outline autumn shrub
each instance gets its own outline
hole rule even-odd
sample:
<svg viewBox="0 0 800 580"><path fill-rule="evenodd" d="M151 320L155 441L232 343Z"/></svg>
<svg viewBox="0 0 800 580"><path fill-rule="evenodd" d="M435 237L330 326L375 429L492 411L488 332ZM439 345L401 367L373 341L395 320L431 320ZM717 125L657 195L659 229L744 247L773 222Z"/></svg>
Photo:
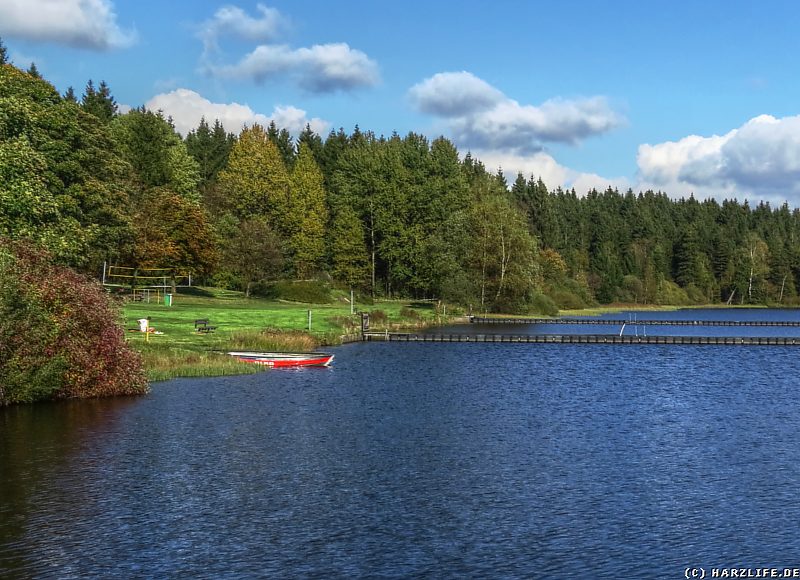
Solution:
<svg viewBox="0 0 800 580"><path fill-rule="evenodd" d="M719 298L718 291L705 291L694 284L688 284L684 289L691 304L706 304L718 301Z"/></svg>
<svg viewBox="0 0 800 580"><path fill-rule="evenodd" d="M530 298L528 305L528 312L534 314L540 314L550 316L557 316L559 312L558 306L555 303L552 298L542 293L534 292Z"/></svg>
<svg viewBox="0 0 800 580"><path fill-rule="evenodd" d="M624 275L621 287L617 290L616 297L616 301L624 303L646 303L646 297L645 286L641 279L634 275Z"/></svg>
<svg viewBox="0 0 800 580"><path fill-rule="evenodd" d="M574 310L582 309L587 307L587 304L576 294L568 290L558 289L553 291L549 294L559 309Z"/></svg>
<svg viewBox="0 0 800 580"><path fill-rule="evenodd" d="M241 277L227 270L222 270L215 273L211 278L210 282L213 287L231 290L242 290L244 287L244 283Z"/></svg>
<svg viewBox="0 0 800 580"><path fill-rule="evenodd" d="M380 309L376 309L369 312L370 326L383 326L387 324L388 320L388 316L386 312Z"/></svg>
<svg viewBox="0 0 800 580"><path fill-rule="evenodd" d="M408 319L415 320L415 321L420 319L420 315L418 311L408 307L403 306L400 311L400 317Z"/></svg>
<svg viewBox="0 0 800 580"><path fill-rule="evenodd" d="M591 307L597 304L588 286L584 280L564 277L556 283L549 284L544 287L544 293L551 298L559 309L568 310L577 310Z"/></svg>
<svg viewBox="0 0 800 580"><path fill-rule="evenodd" d="M64 267L53 264L48 255L26 243L0 240L0 406L41 400L139 394L147 391L147 383L139 355L125 343L123 330L118 322L118 315L101 285Z"/></svg>
<svg viewBox="0 0 800 580"><path fill-rule="evenodd" d="M336 315L337 316L332 316L327 319L334 326L341 328L342 332L350 333L360 329L360 319L354 316Z"/></svg>
<svg viewBox="0 0 800 580"><path fill-rule="evenodd" d="M361 305L367 305L371 306L374 305L375 301L372 295L368 293L361 293L359 292L355 294L355 300L356 304Z"/></svg>
<svg viewBox="0 0 800 580"><path fill-rule="evenodd" d="M659 281L656 298L656 304L681 306L690 304L690 300L686 293L686 291L673 282L666 280Z"/></svg>

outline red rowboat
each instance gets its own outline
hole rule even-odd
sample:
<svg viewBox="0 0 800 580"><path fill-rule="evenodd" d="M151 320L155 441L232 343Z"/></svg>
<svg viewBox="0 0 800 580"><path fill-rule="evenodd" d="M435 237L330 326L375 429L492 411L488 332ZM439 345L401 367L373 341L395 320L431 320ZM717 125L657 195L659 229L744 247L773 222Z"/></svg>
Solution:
<svg viewBox="0 0 800 580"><path fill-rule="evenodd" d="M334 358L334 354L316 352L308 353L290 353L268 352L264 353L252 352L229 352L228 354L235 357L240 361L252 363L274 368L284 368L310 366L329 366Z"/></svg>

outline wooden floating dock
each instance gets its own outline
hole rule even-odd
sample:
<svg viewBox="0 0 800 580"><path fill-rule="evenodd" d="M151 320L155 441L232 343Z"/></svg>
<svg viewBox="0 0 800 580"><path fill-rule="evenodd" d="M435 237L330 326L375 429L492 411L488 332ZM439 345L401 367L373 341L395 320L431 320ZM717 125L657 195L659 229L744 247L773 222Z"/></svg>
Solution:
<svg viewBox="0 0 800 580"><path fill-rule="evenodd" d="M425 342L517 343L552 344L651 344L674 345L723 345L772 346L800 346L800 337L741 337L679 336L587 335L518 335L496 334L428 334L376 332L363 334L363 341L416 342Z"/></svg>
<svg viewBox="0 0 800 580"><path fill-rule="evenodd" d="M712 320L642 320L575 318L504 318L482 317L471 317L470 322L477 324L514 324L518 325L539 324L574 325L603 325L622 326L623 324L633 326L711 326L742 327L800 327L800 321L734 321Z"/></svg>

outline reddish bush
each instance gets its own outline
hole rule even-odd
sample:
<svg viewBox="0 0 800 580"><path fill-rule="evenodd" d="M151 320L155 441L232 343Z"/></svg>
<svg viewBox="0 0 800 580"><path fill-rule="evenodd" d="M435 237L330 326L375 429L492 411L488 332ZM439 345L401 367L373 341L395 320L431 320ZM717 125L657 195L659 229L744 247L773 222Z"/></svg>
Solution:
<svg viewBox="0 0 800 580"><path fill-rule="evenodd" d="M125 343L123 330L118 321L118 315L105 292L98 283L52 263L48 255L24 243L0 240L0 405L48 399L77 398L139 394L147 392L147 383L139 355Z"/></svg>

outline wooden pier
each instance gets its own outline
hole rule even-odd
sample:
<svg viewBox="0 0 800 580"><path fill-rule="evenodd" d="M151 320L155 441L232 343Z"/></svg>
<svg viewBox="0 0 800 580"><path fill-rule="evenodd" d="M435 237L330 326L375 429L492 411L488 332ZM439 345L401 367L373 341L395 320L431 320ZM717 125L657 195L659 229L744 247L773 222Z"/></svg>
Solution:
<svg viewBox="0 0 800 580"><path fill-rule="evenodd" d="M800 327L800 321L735 321L713 320L661 320L611 319L585 318L505 318L483 317L471 317L470 322L476 324L504 324L527 325L533 324L578 325L603 325L620 326L624 325L637 326L700 326L733 327Z"/></svg>
<svg viewBox="0 0 800 580"><path fill-rule="evenodd" d="M363 335L363 341L415 342L478 343L520 343L543 344L650 344L673 345L734 345L757 346L800 346L800 337L735 337L713 336L658 336L610 335L521 335L499 334L434 334L383 332L368 332Z"/></svg>

